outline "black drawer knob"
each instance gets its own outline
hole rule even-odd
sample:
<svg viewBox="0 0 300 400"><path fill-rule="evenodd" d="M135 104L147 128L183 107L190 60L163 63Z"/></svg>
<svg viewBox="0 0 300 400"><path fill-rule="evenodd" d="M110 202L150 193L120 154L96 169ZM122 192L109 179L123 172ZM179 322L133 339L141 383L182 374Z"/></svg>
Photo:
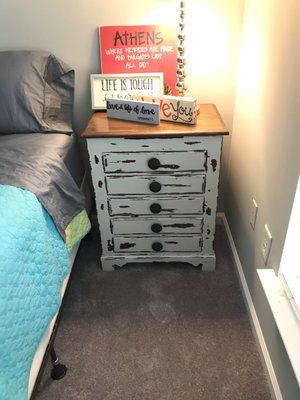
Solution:
<svg viewBox="0 0 300 400"><path fill-rule="evenodd" d="M162 227L159 223L155 223L151 225L151 231L155 233L158 233L162 231Z"/></svg>
<svg viewBox="0 0 300 400"><path fill-rule="evenodd" d="M160 165L160 161L156 158L152 158L148 160L148 166L151 170L155 170L159 168L161 164Z"/></svg>
<svg viewBox="0 0 300 400"><path fill-rule="evenodd" d="M154 242L152 245L152 249L157 252L159 252L163 249L163 245L159 242Z"/></svg>
<svg viewBox="0 0 300 400"><path fill-rule="evenodd" d="M155 181L154 181L150 183L149 187L151 192L157 193L158 192L161 190L161 184L159 182Z"/></svg>
<svg viewBox="0 0 300 400"><path fill-rule="evenodd" d="M152 205L151 203L150 210L151 212L155 214L156 214L160 213L162 209L161 205L157 203L153 203Z"/></svg>

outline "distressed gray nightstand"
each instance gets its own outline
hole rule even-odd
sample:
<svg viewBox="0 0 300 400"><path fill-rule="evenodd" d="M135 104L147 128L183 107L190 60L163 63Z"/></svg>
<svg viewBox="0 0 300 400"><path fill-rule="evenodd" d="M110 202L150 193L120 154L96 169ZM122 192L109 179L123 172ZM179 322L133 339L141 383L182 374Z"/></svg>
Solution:
<svg viewBox="0 0 300 400"><path fill-rule="evenodd" d="M134 262L144 263L153 262L187 262L206 270L213 270L215 266L215 257L213 246L218 189L219 171L222 137L228 133L214 105L200 105L200 113L196 126L163 122L157 126L117 120L108 120L103 112L94 113L82 135L87 141L103 251L101 259L103 269L108 270Z"/></svg>

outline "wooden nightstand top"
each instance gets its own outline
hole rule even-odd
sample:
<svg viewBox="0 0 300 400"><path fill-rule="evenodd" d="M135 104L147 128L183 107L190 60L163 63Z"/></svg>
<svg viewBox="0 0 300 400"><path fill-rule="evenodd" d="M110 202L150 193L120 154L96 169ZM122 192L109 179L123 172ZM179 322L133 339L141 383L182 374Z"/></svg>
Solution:
<svg viewBox="0 0 300 400"><path fill-rule="evenodd" d="M128 121L112 119L108 119L105 112L95 112L92 116L86 128L80 137L88 138L105 137L143 137L147 138L156 137L172 137L192 135L204 136L219 135L228 135L229 133L214 104L202 104L200 107L200 112L196 125L190 125L165 121L161 121L159 125L150 125Z"/></svg>

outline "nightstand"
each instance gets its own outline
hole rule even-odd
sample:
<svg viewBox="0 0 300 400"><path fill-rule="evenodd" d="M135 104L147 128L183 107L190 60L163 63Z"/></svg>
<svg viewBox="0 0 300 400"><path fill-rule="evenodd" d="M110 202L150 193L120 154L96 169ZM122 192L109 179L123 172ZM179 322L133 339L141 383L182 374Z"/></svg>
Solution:
<svg viewBox="0 0 300 400"><path fill-rule="evenodd" d="M101 261L103 270L112 270L128 263L177 262L186 262L205 270L215 270L215 257L213 246L218 190L219 170L222 139L228 132L215 106L210 104L200 106L200 113L196 125L177 124L163 121L158 125L147 125L125 121L107 119L105 111L94 113L82 135L87 141L101 237L102 250Z"/></svg>

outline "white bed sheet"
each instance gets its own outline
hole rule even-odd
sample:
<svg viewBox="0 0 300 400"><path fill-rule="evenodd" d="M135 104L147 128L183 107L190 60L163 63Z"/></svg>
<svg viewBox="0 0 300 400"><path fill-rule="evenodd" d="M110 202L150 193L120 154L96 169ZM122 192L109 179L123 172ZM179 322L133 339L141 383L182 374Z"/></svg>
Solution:
<svg viewBox="0 0 300 400"><path fill-rule="evenodd" d="M37 377L41 366L46 349L48 345L59 310L58 311L53 318L44 334L38 347L33 360L29 377L28 392L28 399L30 399ZM75 245L69 256L70 268L70 273L72 269L75 259L80 243ZM70 277L70 274L69 274L64 280L62 284L61 291L61 298L63 298L65 293L66 288Z"/></svg>

